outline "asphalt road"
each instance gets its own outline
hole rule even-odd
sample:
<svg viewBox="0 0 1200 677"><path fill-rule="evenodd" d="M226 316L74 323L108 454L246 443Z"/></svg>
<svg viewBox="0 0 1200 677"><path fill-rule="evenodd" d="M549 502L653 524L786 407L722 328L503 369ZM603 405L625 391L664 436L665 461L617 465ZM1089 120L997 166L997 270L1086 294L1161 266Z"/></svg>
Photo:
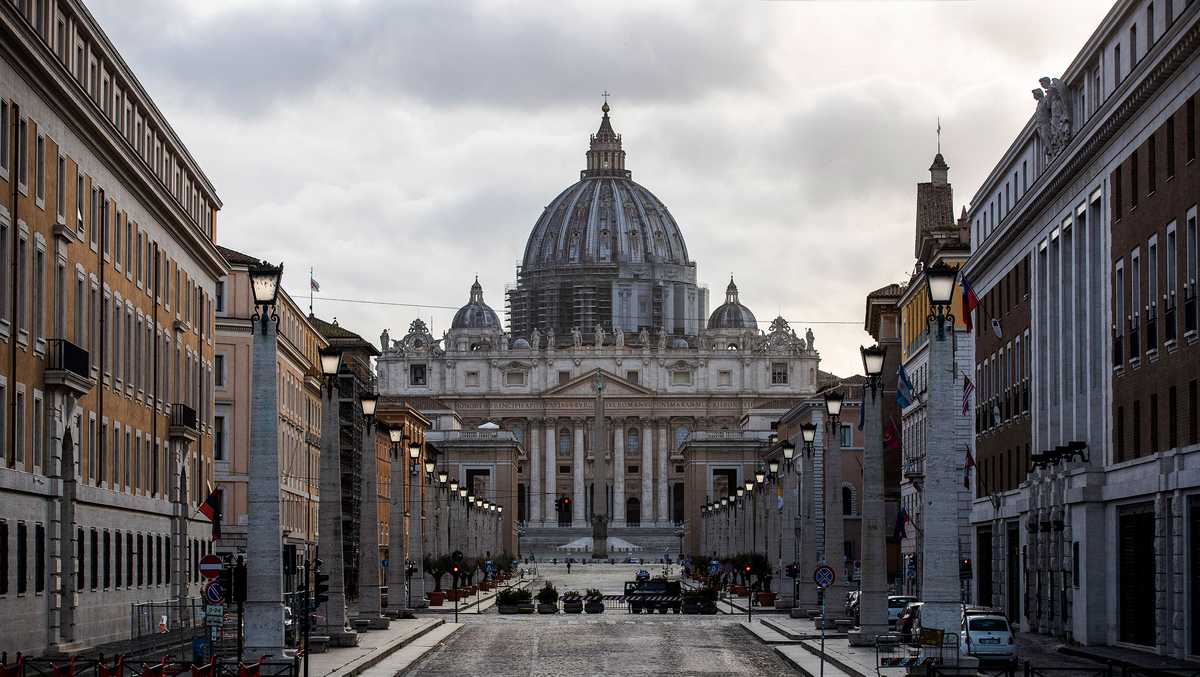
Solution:
<svg viewBox="0 0 1200 677"><path fill-rule="evenodd" d="M662 615L634 615L610 611L595 615L539 615L503 616L491 611L478 616L462 615L465 627L402 674L428 676L544 677L606 675L725 675L772 676L794 673L773 651L738 626L742 617ZM559 591L597 588L608 594L617 594L640 567L632 565L574 565L569 575L564 565L539 565L539 578L553 580ZM662 565L643 567L657 575Z"/></svg>

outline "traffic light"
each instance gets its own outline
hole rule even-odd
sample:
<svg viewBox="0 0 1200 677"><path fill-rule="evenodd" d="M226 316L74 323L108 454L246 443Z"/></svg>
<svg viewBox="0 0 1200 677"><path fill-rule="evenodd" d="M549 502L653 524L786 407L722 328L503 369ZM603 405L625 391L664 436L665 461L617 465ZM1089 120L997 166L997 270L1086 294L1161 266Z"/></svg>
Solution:
<svg viewBox="0 0 1200 677"><path fill-rule="evenodd" d="M218 582L226 600L229 601L234 599L235 589L234 587L235 583L233 575L233 559L231 555L225 555L223 558L223 564L218 576Z"/></svg>
<svg viewBox="0 0 1200 677"><path fill-rule="evenodd" d="M464 560L464 555L461 550L455 550L451 556L452 562L456 563L460 563ZM454 570L457 571L457 566Z"/></svg>
<svg viewBox="0 0 1200 677"><path fill-rule="evenodd" d="M329 575L321 572L322 561L318 559L313 562L314 574L314 600L317 607L329 601Z"/></svg>
<svg viewBox="0 0 1200 677"><path fill-rule="evenodd" d="M233 581L234 589L229 598L239 603L244 603L246 600L247 578L247 569L243 555L239 555L236 563L233 568Z"/></svg>
<svg viewBox="0 0 1200 677"><path fill-rule="evenodd" d="M972 561L969 559L962 559L960 562L960 579L970 579L972 576Z"/></svg>

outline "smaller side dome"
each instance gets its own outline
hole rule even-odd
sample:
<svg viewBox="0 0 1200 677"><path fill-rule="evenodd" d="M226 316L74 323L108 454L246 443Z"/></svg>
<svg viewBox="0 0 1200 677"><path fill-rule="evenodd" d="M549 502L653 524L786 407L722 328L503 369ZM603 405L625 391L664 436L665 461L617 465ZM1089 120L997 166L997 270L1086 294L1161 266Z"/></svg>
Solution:
<svg viewBox="0 0 1200 677"><path fill-rule="evenodd" d="M483 291L477 276L471 288L468 303L458 310L452 322L451 329L478 329L501 330L501 324L497 314L483 301Z"/></svg>
<svg viewBox="0 0 1200 677"><path fill-rule="evenodd" d="M757 329L757 321L751 310L739 302L737 287L731 275L730 283L727 287L726 302L714 310L709 319L708 324L708 329Z"/></svg>
<svg viewBox="0 0 1200 677"><path fill-rule="evenodd" d="M530 350L531 348L529 341L524 338L517 338L512 342L511 347L513 349L522 350Z"/></svg>

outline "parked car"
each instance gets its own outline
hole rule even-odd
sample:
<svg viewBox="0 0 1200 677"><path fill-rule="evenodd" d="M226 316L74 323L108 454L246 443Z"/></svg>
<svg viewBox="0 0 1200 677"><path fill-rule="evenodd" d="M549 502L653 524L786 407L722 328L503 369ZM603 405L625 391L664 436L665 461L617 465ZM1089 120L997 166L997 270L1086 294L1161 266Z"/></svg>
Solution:
<svg viewBox="0 0 1200 677"><path fill-rule="evenodd" d="M919 602L918 598L911 596L901 596L895 595L888 597L888 602L887 615L888 623L892 625L896 624L902 611L910 604L914 602Z"/></svg>
<svg viewBox="0 0 1200 677"><path fill-rule="evenodd" d="M917 601L908 604L901 612L898 618L896 626L896 630L901 636L902 640L911 642L919 631L920 626L919 621L920 607L923 606L923 602Z"/></svg>
<svg viewBox="0 0 1200 677"><path fill-rule="evenodd" d="M997 661L1015 665L1018 661L1018 651L1012 630L1007 618L1002 612L990 611L972 612L968 610L963 614L962 627L960 634L960 652L977 658L981 661Z"/></svg>

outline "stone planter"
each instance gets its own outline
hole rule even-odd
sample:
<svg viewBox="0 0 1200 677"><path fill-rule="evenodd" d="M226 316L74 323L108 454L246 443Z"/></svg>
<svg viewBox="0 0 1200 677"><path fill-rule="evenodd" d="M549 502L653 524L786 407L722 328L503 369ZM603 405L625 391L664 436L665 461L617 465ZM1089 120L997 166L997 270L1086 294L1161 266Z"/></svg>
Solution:
<svg viewBox="0 0 1200 677"><path fill-rule="evenodd" d="M525 614L534 614L534 602L525 602L517 605L518 613Z"/></svg>
<svg viewBox="0 0 1200 677"><path fill-rule="evenodd" d="M458 600L461 594L461 590L456 589L452 589L448 590L443 593L446 601L453 602Z"/></svg>
<svg viewBox="0 0 1200 677"><path fill-rule="evenodd" d="M537 614L556 614L558 611L558 607L557 603L545 603L539 602L537 605Z"/></svg>
<svg viewBox="0 0 1200 677"><path fill-rule="evenodd" d="M768 591L757 592L757 602L760 607L775 607L776 593Z"/></svg>
<svg viewBox="0 0 1200 677"><path fill-rule="evenodd" d="M579 614L583 612L584 606L582 598L563 599L563 612L569 614Z"/></svg>
<svg viewBox="0 0 1200 677"><path fill-rule="evenodd" d="M606 608L602 599L588 599L584 605L584 611L589 614L594 614L603 613Z"/></svg>
<svg viewBox="0 0 1200 677"><path fill-rule="evenodd" d="M445 593L441 591L431 591L427 593L429 606L442 606L445 598Z"/></svg>
<svg viewBox="0 0 1200 677"><path fill-rule="evenodd" d="M515 614L520 613L519 606L515 605L498 605L497 607L499 614Z"/></svg>

